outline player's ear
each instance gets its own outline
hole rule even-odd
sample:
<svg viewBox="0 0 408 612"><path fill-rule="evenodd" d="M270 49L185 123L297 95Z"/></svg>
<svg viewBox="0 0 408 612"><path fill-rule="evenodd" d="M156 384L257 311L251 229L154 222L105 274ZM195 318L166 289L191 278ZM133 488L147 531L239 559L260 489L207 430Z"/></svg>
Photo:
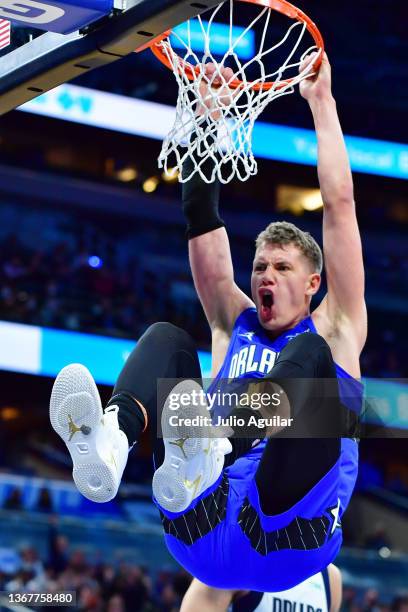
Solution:
<svg viewBox="0 0 408 612"><path fill-rule="evenodd" d="M320 287L321 283L321 275L317 273L314 273L310 275L308 279L308 283L306 293L311 296L315 295L318 291Z"/></svg>

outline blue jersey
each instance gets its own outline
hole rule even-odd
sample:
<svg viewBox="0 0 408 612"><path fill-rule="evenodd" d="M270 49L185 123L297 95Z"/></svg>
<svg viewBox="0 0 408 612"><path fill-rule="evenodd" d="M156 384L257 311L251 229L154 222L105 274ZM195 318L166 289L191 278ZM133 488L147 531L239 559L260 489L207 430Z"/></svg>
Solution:
<svg viewBox="0 0 408 612"><path fill-rule="evenodd" d="M171 553L190 573L209 586L227 589L243 589L259 591L280 591L291 588L327 567L338 554L342 540L340 519L351 497L357 474L358 452L357 443L351 439L342 439L340 458L330 470L294 507L276 516L265 515L262 510L254 477L267 441L262 442L225 469L219 481L193 501L192 505L181 514L162 512L166 543ZM317 333L311 317L306 318L295 327L273 340L268 337L258 320L256 309L250 308L241 313L235 324L225 360L209 391L213 392L224 384L225 379L262 378L270 372L280 352L292 338L304 333ZM357 412L361 411L362 385L336 364L340 395L346 405Z"/></svg>
<svg viewBox="0 0 408 612"><path fill-rule="evenodd" d="M280 353L290 340L304 333L318 333L310 316L303 320L298 325L271 341L266 332L259 322L256 309L250 307L238 317L235 324L227 353L222 366L209 390L213 392L227 379L262 378L270 373ZM339 391L342 401L352 410L359 414L361 409L362 385L348 374L341 366L335 364L337 376L339 381Z"/></svg>

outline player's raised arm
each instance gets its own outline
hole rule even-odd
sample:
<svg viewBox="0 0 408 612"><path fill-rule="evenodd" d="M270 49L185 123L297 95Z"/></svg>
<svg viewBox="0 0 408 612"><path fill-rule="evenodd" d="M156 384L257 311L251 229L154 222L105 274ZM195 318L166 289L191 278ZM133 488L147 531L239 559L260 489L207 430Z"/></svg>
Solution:
<svg viewBox="0 0 408 612"><path fill-rule="evenodd" d="M192 179L183 185L183 209L187 222L187 233L189 241L189 255L195 286L210 326L213 333L219 331L229 336L237 316L245 309L253 305L252 301L239 289L234 280L234 274L229 241L223 222L219 214L219 204L220 186L218 181L210 184L206 183L196 174ZM221 88L217 93L220 99L224 96L232 95L228 88ZM190 175L191 169L185 163L184 171ZM213 66L209 64L206 68L207 72L211 72ZM224 69L226 82L229 69ZM202 82L202 89L209 86ZM201 97L206 98L205 93ZM210 159L205 163L211 163Z"/></svg>
<svg viewBox="0 0 408 612"><path fill-rule="evenodd" d="M350 342L354 339L357 351L361 352L365 342L367 321L364 297L364 272L361 240L356 215L351 171L347 152L334 98L331 89L331 67L325 54L319 73L314 77L304 80L300 85L300 92L310 105L314 121L318 143L318 172L321 191L324 204L323 221L323 246L328 289L327 297L323 304L330 324L351 335Z"/></svg>
<svg viewBox="0 0 408 612"><path fill-rule="evenodd" d="M234 280L234 274L228 237L225 228L221 227L190 239L189 244L189 257L196 289L212 331L220 330L230 336L235 320L244 309L253 306L252 301L239 289Z"/></svg>

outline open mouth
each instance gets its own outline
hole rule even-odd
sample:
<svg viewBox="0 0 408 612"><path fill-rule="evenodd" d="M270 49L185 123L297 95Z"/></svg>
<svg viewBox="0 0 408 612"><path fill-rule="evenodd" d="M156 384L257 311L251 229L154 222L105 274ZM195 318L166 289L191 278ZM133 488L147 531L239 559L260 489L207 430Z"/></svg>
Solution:
<svg viewBox="0 0 408 612"><path fill-rule="evenodd" d="M274 298L273 294L270 290L260 289L260 295L261 303L260 314L263 321L266 321L272 318L272 309L274 302Z"/></svg>
<svg viewBox="0 0 408 612"><path fill-rule="evenodd" d="M273 304L273 297L272 293L264 293L262 296L262 306L266 308L271 308Z"/></svg>

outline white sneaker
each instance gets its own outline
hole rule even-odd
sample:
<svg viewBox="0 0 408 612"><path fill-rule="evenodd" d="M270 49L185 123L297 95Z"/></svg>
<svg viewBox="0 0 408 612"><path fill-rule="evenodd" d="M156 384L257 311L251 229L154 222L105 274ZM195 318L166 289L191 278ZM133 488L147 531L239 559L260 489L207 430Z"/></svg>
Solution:
<svg viewBox="0 0 408 612"><path fill-rule="evenodd" d="M195 392L202 395L202 390L199 384L194 381L188 380L180 383L175 387L167 399L163 409L161 422L164 441L165 455L164 462L154 473L152 486L154 496L161 507L172 512L181 512L187 508L194 499L216 482L222 471L224 464L224 456L233 450L228 438L206 437L196 437L205 435L205 429L201 423L210 418L210 413L205 402L175 410L171 408L171 396ZM195 425L184 425L180 417L191 419L198 418ZM171 425L169 419L174 416L178 416L176 424Z"/></svg>
<svg viewBox="0 0 408 612"><path fill-rule="evenodd" d="M50 403L50 418L52 426L66 444L73 462L73 479L79 491L87 498L95 502L107 502L116 496L127 460L129 451L127 436L119 429L117 416L118 406L110 406L104 414L96 385L88 369L80 364L72 364L62 369L54 383Z"/></svg>

